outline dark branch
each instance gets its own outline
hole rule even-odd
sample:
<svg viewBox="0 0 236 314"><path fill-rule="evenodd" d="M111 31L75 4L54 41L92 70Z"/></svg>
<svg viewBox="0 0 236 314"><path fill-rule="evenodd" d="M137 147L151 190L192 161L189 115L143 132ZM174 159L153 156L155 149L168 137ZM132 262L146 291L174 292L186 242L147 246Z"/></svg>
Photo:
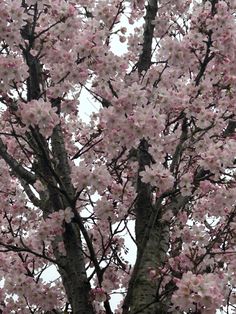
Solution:
<svg viewBox="0 0 236 314"><path fill-rule="evenodd" d="M6 147L3 142L1 138L0 139L0 155L11 168L16 176L21 179L23 179L29 184L33 185L36 181L36 176L32 173L27 170L16 161L12 156L8 154Z"/></svg>

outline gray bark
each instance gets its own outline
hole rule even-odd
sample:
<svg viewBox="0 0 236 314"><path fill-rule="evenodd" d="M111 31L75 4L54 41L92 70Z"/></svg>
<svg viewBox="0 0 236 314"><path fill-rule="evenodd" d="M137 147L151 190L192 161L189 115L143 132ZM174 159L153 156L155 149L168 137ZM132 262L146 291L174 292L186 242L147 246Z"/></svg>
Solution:
<svg viewBox="0 0 236 314"><path fill-rule="evenodd" d="M135 231L137 246L137 258L129 285L127 296L126 296L123 308L123 313L135 314L138 313L147 314L166 313L167 309L166 305L158 301L158 280L152 281L148 276L149 270L154 269L162 265L166 258L166 254L169 246L169 227L167 223L161 222L162 201L161 197L157 204L152 204L152 187L148 184L142 182L140 177L138 177L137 187L138 197L135 205L136 221ZM144 170L145 165L150 165L151 161L150 156L148 153L148 143L144 138L140 144L138 152L139 172Z"/></svg>
<svg viewBox="0 0 236 314"><path fill-rule="evenodd" d="M158 281L151 281L148 277L149 269L155 269L163 263L165 259L169 244L169 228L168 224L164 224L160 222L161 212L161 201L157 205L152 204L152 187L148 184L143 183L138 174L137 191L138 196L135 207L136 221L135 231L137 246L137 258L129 285L128 291L124 303L123 310L123 314L131 314L140 313L145 314L166 313L166 306L157 302ZM153 37L155 25L153 23L156 17L158 9L158 4L157 0L150 0L146 8L144 31L143 49L138 61L138 72L142 75L143 71L147 71L151 66L152 46ZM148 153L148 142L142 138L138 151L139 172L144 170L144 167L151 164L151 157Z"/></svg>
<svg viewBox="0 0 236 314"><path fill-rule="evenodd" d="M13 170L27 182L31 184L35 182L35 176L42 181L47 188L46 193L41 193L41 207L44 212L44 217L46 217L51 213L65 208L69 206L73 209L76 194L70 179L70 172L67 155L60 126L60 124L54 129L51 144L54 159L51 159L47 142L36 128L31 128L28 136L33 148L35 152L35 161L31 168L36 174L29 173L15 161L7 156L3 146L0 147L0 153L5 156L5 160ZM90 297L90 285L86 273L84 255L82 249L81 231L76 221L69 224L65 224L65 231L63 235L63 240L66 252L66 256L61 255L57 247L58 239L53 242L54 253L60 274L61 274L67 296L72 308L73 314L90 314L94 313ZM22 36L29 41L29 45L25 48L21 47L26 62L29 68L29 76L27 80L27 95L28 101L40 98L42 92L41 87L43 86L42 77L42 67L38 58L31 55L30 51L33 46L35 25L27 25L22 31ZM58 114L60 102L57 100L51 105L58 106ZM37 14L37 3L35 6L35 17ZM53 163L56 159L57 163Z"/></svg>

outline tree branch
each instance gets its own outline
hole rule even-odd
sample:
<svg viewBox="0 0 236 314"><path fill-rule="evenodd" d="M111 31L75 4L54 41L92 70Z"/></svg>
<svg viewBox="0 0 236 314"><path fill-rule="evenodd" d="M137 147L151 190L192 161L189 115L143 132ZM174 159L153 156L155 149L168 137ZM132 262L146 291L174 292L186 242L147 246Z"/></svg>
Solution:
<svg viewBox="0 0 236 314"><path fill-rule="evenodd" d="M23 187L24 191L34 206L41 208L39 207L41 207L41 203L40 199L38 199L31 189L29 185L26 183L24 179L20 179L22 187Z"/></svg>
<svg viewBox="0 0 236 314"><path fill-rule="evenodd" d="M153 22L155 19L158 11L157 0L149 0L148 4L146 8L145 24L144 29L144 33L143 48L142 52L139 57L139 60L137 65L138 69L139 74L143 71L147 71L151 65L152 49L152 44L154 32L155 25Z"/></svg>
<svg viewBox="0 0 236 314"><path fill-rule="evenodd" d="M23 179L29 184L33 185L36 181L36 176L32 173L27 170L16 161L12 156L8 154L6 147L1 138L0 139L0 155L10 167L18 178Z"/></svg>

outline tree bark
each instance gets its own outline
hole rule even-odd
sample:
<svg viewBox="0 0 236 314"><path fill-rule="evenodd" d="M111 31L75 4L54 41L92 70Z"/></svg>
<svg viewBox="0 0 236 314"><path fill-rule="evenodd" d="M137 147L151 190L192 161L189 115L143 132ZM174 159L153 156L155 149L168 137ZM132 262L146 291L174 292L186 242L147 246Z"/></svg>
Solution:
<svg viewBox="0 0 236 314"><path fill-rule="evenodd" d="M137 247L137 257L131 278L123 309L124 309L123 313L135 314L138 313L147 314L166 313L167 309L164 304L158 303L158 280L152 281L148 275L150 270L161 266L165 260L169 245L169 225L160 221L162 205L162 200L155 204L152 203L152 187L148 184L142 182L140 176L138 176L137 189L138 196L135 206L136 219L135 232ZM144 166L151 164L151 157L148 152L148 143L144 138L140 144L138 152L139 172L144 170Z"/></svg>
<svg viewBox="0 0 236 314"><path fill-rule="evenodd" d="M69 303L70 303L72 308L73 314L92 314L94 313L90 298L90 284L87 277L84 260L84 255L82 249L82 243L81 238L80 231L78 227L75 223L71 223L66 225L66 231L64 232L63 239L66 251L66 257L59 256L61 254L56 253L59 264L59 272L62 277L63 284L65 288Z"/></svg>
<svg viewBox="0 0 236 314"><path fill-rule="evenodd" d="M132 314L140 313L145 314L161 314L167 313L167 306L158 302L158 280L152 281L148 276L150 269L155 269L165 261L169 245L169 225L165 224L160 221L161 213L161 199L159 204L152 204L152 187L148 184L142 182L138 173L137 186L137 200L135 206L136 219L135 232L137 247L137 258L131 278L126 298L125 299L123 309L123 314L127 313ZM157 16L158 8L158 0L149 0L146 9L143 44L143 48L138 61L138 73L142 76L143 72L148 70L152 63L151 59L152 55L152 45L155 26L153 22ZM145 166L150 166L152 159L148 152L148 143L146 139L142 139L138 151L139 172L145 170Z"/></svg>
<svg viewBox="0 0 236 314"><path fill-rule="evenodd" d="M50 214L70 206L72 209L75 204L76 193L71 182L69 165L60 125L54 128L51 140L53 158L50 156L48 144L45 138L38 132L37 128L32 127L28 135L33 145L35 152L35 160L32 167L35 174L29 173L15 161L7 155L6 151L0 140L0 153L8 164L12 167L15 173L20 176L29 183L32 184L38 179L42 180L47 187L46 192L41 194L41 207L45 218ZM65 223L65 230L63 236L63 242L65 247L66 257L58 251L58 243L60 239L56 239L52 244L59 272L61 274L66 293L72 309L73 314L92 314L94 313L90 296L90 284L87 277L85 265L85 258L82 248L81 232L76 221L69 223ZM29 76L27 80L27 99L30 101L41 97L43 83L42 78L42 67L38 58L32 55L30 51L34 44L34 30L36 25L27 25L22 31L22 36L30 41L27 48L21 47L26 62L29 68ZM59 114L60 101L56 99L52 102L52 106L56 106ZM35 16L37 16L37 4L35 4Z"/></svg>

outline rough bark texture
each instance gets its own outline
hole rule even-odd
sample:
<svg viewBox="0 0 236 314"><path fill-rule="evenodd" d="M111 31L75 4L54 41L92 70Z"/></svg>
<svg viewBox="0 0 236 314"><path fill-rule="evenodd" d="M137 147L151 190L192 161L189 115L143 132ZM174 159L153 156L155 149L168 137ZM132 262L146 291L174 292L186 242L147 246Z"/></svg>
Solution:
<svg viewBox="0 0 236 314"><path fill-rule="evenodd" d="M76 224L73 223L66 226L66 231L64 234L64 241L65 247L67 254L66 258L62 258L58 256L59 263L63 265L62 267L59 267L59 271L62 277L63 283L70 303L74 314L88 314L93 313L93 309L91 303L89 299L90 285L87 278L84 261L84 256L82 250L82 244L81 240L80 231Z"/></svg>
<svg viewBox="0 0 236 314"><path fill-rule="evenodd" d="M31 129L29 136L29 140L38 157L35 161L32 169L35 173L36 177L42 180L47 188L47 194L41 194L40 204L46 218L51 213L64 209L69 206L73 209L74 204L76 197L76 193L71 182L70 175L70 170L67 155L60 125L57 125L54 129L51 141L53 159L51 158L47 142L41 134L35 129ZM84 255L82 249L81 231L76 221L65 225L65 231L63 235L63 240L66 252L66 257L59 252L57 243L59 239L55 239L53 246L59 272L61 275L68 299L72 308L73 314L90 314L94 313L89 294L90 290L90 285L86 273ZM23 31L23 35L29 42L28 49L22 48L25 59L29 69L29 77L27 80L27 95L28 101L41 97L43 83L42 80L42 68L39 60L30 54L31 47L33 47L34 36L33 35L35 25L27 25ZM35 182L35 176L27 172L23 167L13 162L4 150L4 146L0 144L0 148L4 154L6 162L13 167L15 173L24 178L26 182L31 184ZM52 106L56 107L59 113L60 107L60 100L56 99L52 102Z"/></svg>
<svg viewBox="0 0 236 314"><path fill-rule="evenodd" d="M158 281L151 281L148 275L150 269L154 269L165 261L166 255L169 245L169 226L160 221L161 203L152 204L151 194L151 185L143 183L139 176L137 186L138 196L135 208L136 216L136 221L135 232L137 244L137 258L130 283L125 305L127 306L124 310L131 314L138 313L149 314L162 313L166 313L167 309L164 304L159 303L157 294L158 290ZM146 140L142 140L140 144L138 156L140 168L139 171L143 170L145 165L149 165L151 161L148 152L148 144Z"/></svg>
<svg viewBox="0 0 236 314"><path fill-rule="evenodd" d="M167 309L164 305L159 303L157 298L158 282L157 280L153 281L148 277L148 270L156 267L161 265L164 261L166 257L166 253L168 249L169 231L168 225L162 225L158 220L150 229L149 237L145 246L142 257L140 259L140 266L137 272L136 279L134 282L133 295L130 309L130 313L143 313L147 314L162 313L166 313ZM140 232L138 226L136 230L138 234Z"/></svg>
<svg viewBox="0 0 236 314"><path fill-rule="evenodd" d="M155 27L155 25L153 22L155 19L157 14L158 8L158 1L156 0L149 0L147 5L146 8L146 12L144 30L144 36L143 47L142 52L139 58L138 67L139 74L143 71L147 71L151 65L152 49L153 36Z"/></svg>
<svg viewBox="0 0 236 314"><path fill-rule="evenodd" d="M155 314L167 313L167 309L164 304L159 303L157 298L158 282L152 282L148 276L149 269L155 268L164 262L169 245L169 226L160 222L161 202L157 204L152 204L152 195L151 186L142 182L138 174L137 191L138 195L135 207L136 219L135 233L137 244L137 258L131 278L127 295L124 303L123 312L133 314L139 313L146 314ZM143 48L138 63L138 71L141 75L150 68L151 64L153 35L155 26L153 22L156 17L158 9L158 4L157 0L150 0L146 8ZM148 152L148 142L142 138L138 151L139 172L144 170L144 167L151 164L152 160Z"/></svg>
<svg viewBox="0 0 236 314"><path fill-rule="evenodd" d="M77 224L73 222L65 225L66 229L63 236L64 243L67 255L65 259L59 255L55 246L55 253L57 256L59 264L59 271L62 277L63 283L70 303L75 314L89 314L94 312L89 298L90 286L87 276L85 266L84 255L82 249L82 244L80 230ZM73 204L76 194L70 179L70 171L66 152L60 125L58 125L54 130L52 137L52 149L54 157L58 159L56 162L57 166L55 168L62 189L64 193L62 197L63 208L69 206L73 207ZM60 105L57 101L58 107Z"/></svg>

